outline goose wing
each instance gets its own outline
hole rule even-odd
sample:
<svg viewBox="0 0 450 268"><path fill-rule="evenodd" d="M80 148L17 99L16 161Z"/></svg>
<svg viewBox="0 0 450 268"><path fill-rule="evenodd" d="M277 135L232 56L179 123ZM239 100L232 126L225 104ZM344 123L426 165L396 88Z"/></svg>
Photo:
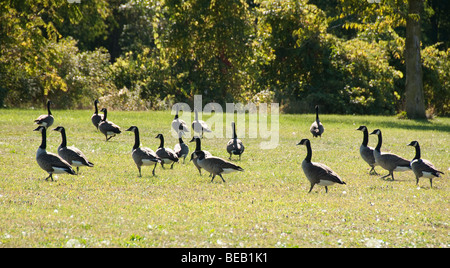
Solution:
<svg viewBox="0 0 450 268"><path fill-rule="evenodd" d="M199 132L203 130L205 132L212 132L209 128L205 121L199 120L194 120L192 124L192 129L193 127L194 131Z"/></svg>
<svg viewBox="0 0 450 268"><path fill-rule="evenodd" d="M97 129L100 122L103 118L103 115L99 114L94 114L91 116L91 120L95 127L96 125Z"/></svg>
<svg viewBox="0 0 450 268"><path fill-rule="evenodd" d="M410 163L410 161L402 157L395 154L387 153L381 153L380 157L376 157L377 162L384 168L391 169L395 169L396 167L400 167L411 168Z"/></svg>
<svg viewBox="0 0 450 268"><path fill-rule="evenodd" d="M436 169L434 165L429 161L425 159L418 159L411 161L411 168L415 171L430 173L436 176L439 176L439 172L440 174L444 174L444 173Z"/></svg>
<svg viewBox="0 0 450 268"><path fill-rule="evenodd" d="M161 161L153 150L149 148L145 147L140 147L133 151L133 155L134 157L138 157L140 159L145 159L149 160L153 162L161 162Z"/></svg>
<svg viewBox="0 0 450 268"><path fill-rule="evenodd" d="M182 126L182 131L185 132L189 132L189 130L185 121L181 119L174 119L172 122L172 127L177 133L181 130L179 128L181 123Z"/></svg>
<svg viewBox="0 0 450 268"><path fill-rule="evenodd" d="M337 173L327 166L321 163L312 162L311 165L311 171L315 174L315 178L319 180L326 180L341 184L345 184L342 180Z"/></svg>
<svg viewBox="0 0 450 268"><path fill-rule="evenodd" d="M110 121L102 121L99 125L99 129L100 129L105 132L110 132L117 133L117 134L121 133L120 127L112 122Z"/></svg>
<svg viewBox="0 0 450 268"><path fill-rule="evenodd" d="M47 153L39 156L37 159L38 164L40 165L42 169L46 170L48 172L53 172L56 170L63 170L66 172L74 175L76 173L75 172L72 168L69 163L59 156L55 154L51 153Z"/></svg>
<svg viewBox="0 0 450 268"><path fill-rule="evenodd" d="M60 156L69 163L72 164L74 160L75 161L79 161L80 162L84 165L91 166L93 166L93 163L89 162L87 158L78 148L72 146L70 147L58 148L58 152L59 156Z"/></svg>
<svg viewBox="0 0 450 268"><path fill-rule="evenodd" d="M244 169L232 163L221 158L217 157L209 156L211 157L206 157L202 162L206 163L203 165L206 170L212 173L218 174L232 170L235 171L244 171Z"/></svg>
<svg viewBox="0 0 450 268"><path fill-rule="evenodd" d="M315 121L311 124L310 128L310 132L315 136L321 135L324 131L324 129L323 124L319 121L320 122Z"/></svg>
<svg viewBox="0 0 450 268"><path fill-rule="evenodd" d="M54 117L52 115L44 114L46 115L41 115L36 119L34 121L36 124L48 127L52 125L54 121Z"/></svg>
<svg viewBox="0 0 450 268"><path fill-rule="evenodd" d="M161 159L168 159L176 162L178 161L178 157L174 151L172 149L168 148L160 148L156 151L156 155Z"/></svg>
<svg viewBox="0 0 450 268"><path fill-rule="evenodd" d="M230 154L241 154L243 153L245 148L242 141L239 139L236 140L236 144L234 143L234 139L232 139L228 141L227 146L227 152Z"/></svg>
<svg viewBox="0 0 450 268"><path fill-rule="evenodd" d="M182 156L183 155L187 155L189 152L189 148L185 143L179 144L181 143L177 143L174 148L174 151L178 157Z"/></svg>

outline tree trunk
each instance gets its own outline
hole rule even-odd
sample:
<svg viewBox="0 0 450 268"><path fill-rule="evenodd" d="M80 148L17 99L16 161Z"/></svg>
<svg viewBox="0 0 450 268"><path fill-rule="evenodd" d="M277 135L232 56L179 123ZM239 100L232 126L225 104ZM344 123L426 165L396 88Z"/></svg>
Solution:
<svg viewBox="0 0 450 268"><path fill-rule="evenodd" d="M406 109L407 117L411 119L426 119L423 87L423 81L422 66L420 50L421 29L420 24L420 17L423 6L423 0L409 0L409 6L406 29L405 57L406 71L406 80L405 91Z"/></svg>

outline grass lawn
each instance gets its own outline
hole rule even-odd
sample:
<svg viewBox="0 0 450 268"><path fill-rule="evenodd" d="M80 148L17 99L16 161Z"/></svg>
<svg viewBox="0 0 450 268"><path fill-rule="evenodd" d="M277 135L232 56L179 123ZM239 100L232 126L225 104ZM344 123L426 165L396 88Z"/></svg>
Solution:
<svg viewBox="0 0 450 268"><path fill-rule="evenodd" d="M37 149L41 141L40 133L34 131L33 120L46 110L0 110L0 247L274 247L450 247L450 180L450 118L437 118L428 122L403 120L394 117L366 116L320 115L326 131L321 138L312 138L308 128L315 118L315 114L293 115L280 115L280 140L277 149L261 150L259 146L261 139L242 138L246 149L240 162L235 156L232 160L246 170L224 175L225 183L217 176L212 184L206 171L201 177L192 162L176 163L173 170L157 167L155 178L151 173L152 167L143 166L141 178L131 156L134 134L126 131L107 142L89 121L93 111L52 110L56 122L50 129L62 124L66 129L68 144L81 149L95 166L91 168L81 167L79 176L57 175L54 182L43 180L49 175L39 167L35 159ZM395 181L384 180L375 175L368 175L369 167L359 156L359 147L362 141L362 132L355 130L361 125L366 125L370 132L379 127L383 133L382 152L390 151L412 160L415 148L405 145L414 139L420 142L423 158L430 160L437 168L445 173L442 178L434 179L432 189L428 179L422 178L417 186L412 171L395 173ZM142 145L156 150L159 145L158 132L166 135L166 147L173 147L178 141L169 134L172 116L169 112L129 112L109 111L107 118L125 129L132 125L139 126ZM316 185L311 193L307 193L310 186L301 168L301 163L306 155L306 146L295 146L303 138L310 138L313 152L312 160L326 164L341 176L347 185L332 185L326 195L324 187ZM225 146L229 138L203 139L202 147L216 156L228 158ZM55 152L61 141L60 132L47 131L47 151ZM369 146L376 147L376 135L370 135ZM383 175L388 173L377 166L376 171ZM195 143L188 143L192 153Z"/></svg>

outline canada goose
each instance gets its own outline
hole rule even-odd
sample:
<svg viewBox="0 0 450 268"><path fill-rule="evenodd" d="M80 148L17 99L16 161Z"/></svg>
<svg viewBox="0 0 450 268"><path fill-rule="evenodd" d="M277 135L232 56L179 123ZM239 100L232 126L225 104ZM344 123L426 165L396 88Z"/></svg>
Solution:
<svg viewBox="0 0 450 268"><path fill-rule="evenodd" d="M235 122L232 122L231 125L232 125L233 133L233 138L229 140L226 147L227 151L230 155L229 159L231 160L231 158L232 154L237 155L239 155L239 160L241 160L241 156L244 151L245 148L241 140L237 138L235 126Z"/></svg>
<svg viewBox="0 0 450 268"><path fill-rule="evenodd" d="M179 130L178 134L179 138L179 143L177 143L174 147L174 151L179 159L182 158L183 158L183 164L185 163L185 159L189 152L189 148L183 141L182 136L184 132L183 131L183 127L180 123L179 125Z"/></svg>
<svg viewBox="0 0 450 268"><path fill-rule="evenodd" d="M381 153L380 149L382 145L382 135L381 130L377 129L370 133L370 136L374 134L378 135L378 142L376 147L374 150L374 157L376 162L384 169L388 170L390 173L380 178L386 178L390 175L394 181L394 176L393 172L395 171L400 172L404 171L411 170L410 161L395 154L387 153Z"/></svg>
<svg viewBox="0 0 450 268"><path fill-rule="evenodd" d="M373 174L378 175L378 174L375 170L375 166L377 166L378 165L375 160L373 152L374 148L368 146L368 130L366 126L361 126L355 130L359 130L363 132L363 141L360 147L360 154L364 161L368 163L371 168L371 169L368 174Z"/></svg>
<svg viewBox="0 0 450 268"><path fill-rule="evenodd" d="M311 124L310 131L312 133L313 137L317 137L317 136L321 137L322 133L323 135L324 129L323 124L320 122L319 117L319 106L317 105L315 106L316 116L316 120Z"/></svg>
<svg viewBox="0 0 450 268"><path fill-rule="evenodd" d="M194 131L195 132L201 134L201 136L199 137L203 138L203 133L206 132L212 132L204 121L198 119L198 113L197 109L194 109L195 117L194 121L192 123L192 127Z"/></svg>
<svg viewBox="0 0 450 268"><path fill-rule="evenodd" d="M98 109L97 104L100 102L97 100L95 100L94 103L95 110L93 115L91 116L91 120L93 124L97 129L98 131L98 126L100 122L103 118L103 115L99 115L98 113Z"/></svg>
<svg viewBox="0 0 450 268"><path fill-rule="evenodd" d="M164 147L164 139L163 134L159 134L154 138L159 138L160 140L160 145L156 152L157 157L161 160L161 165L164 169L164 164L171 164L171 169L173 169L173 164L179 160L177 155L172 149Z"/></svg>
<svg viewBox="0 0 450 268"><path fill-rule="evenodd" d="M434 165L429 161L425 159L421 159L421 152L419 143L417 141L413 141L410 143L406 145L410 146L414 146L416 151L416 152L415 156L411 162L411 167L416 177L416 186L419 182L419 178L422 177L429 178L430 182L430 188L432 188L432 179L436 177L440 177L440 174L444 174L444 173L436 169Z"/></svg>
<svg viewBox="0 0 450 268"><path fill-rule="evenodd" d="M42 141L37 151L36 158L38 165L44 170L50 174L45 180L51 179L53 181L52 175L55 174L67 173L75 176L75 172L68 162L63 159L59 156L55 154L47 152L46 149L46 129L44 126L40 126L33 130L36 131L40 131L42 135Z"/></svg>
<svg viewBox="0 0 450 268"><path fill-rule="evenodd" d="M34 120L35 123L41 126L43 126L47 128L51 126L53 124L54 120L54 118L52 114L50 109L50 105L54 103L49 100L47 102L47 106L48 114L44 114L39 116L38 118Z"/></svg>
<svg viewBox="0 0 450 268"><path fill-rule="evenodd" d="M197 152L202 151L201 146L201 140L199 137L195 136L189 141L191 142L195 141L196 142L196 146L195 151L191 154L191 158L190 161L193 161L194 164L198 170L201 176L201 168L198 164L198 158L196 154L194 153ZM213 155L208 151L203 150L205 157L209 157Z"/></svg>
<svg viewBox="0 0 450 268"><path fill-rule="evenodd" d="M77 148L72 146L67 148L67 144L65 128L61 126L59 126L56 128L52 130L57 131L61 133L62 141L59 147L58 148L58 155L68 162L71 165L77 167L77 176L79 173L79 167L81 166L85 166L92 167L95 165L89 161L88 160L84 154Z"/></svg>
<svg viewBox="0 0 450 268"><path fill-rule="evenodd" d="M198 159L197 163L199 166L212 174L212 178L211 181L212 183L216 175L220 176L223 182L225 182L225 181L222 176L222 174L227 174L236 171L244 171L244 169L236 165L221 158L212 156L208 157L205 157L205 153L202 151L197 151L193 153L198 157Z"/></svg>
<svg viewBox="0 0 450 268"><path fill-rule="evenodd" d="M116 135L121 133L120 127L110 121L107 121L107 110L106 108L102 108L101 111L102 113L103 111L104 115L98 126L99 130L105 135L106 141L107 141ZM108 136L108 135L110 135L109 139Z"/></svg>
<svg viewBox="0 0 450 268"><path fill-rule="evenodd" d="M181 119L179 119L178 112L179 112L179 108L177 104L176 109L176 114L171 124L172 128L178 133L180 131L182 131L184 135L184 132L189 132L189 130L185 121Z"/></svg>
<svg viewBox="0 0 450 268"><path fill-rule="evenodd" d="M141 178L141 166L146 165L150 165L154 164L154 167L152 173L154 177L155 175L155 169L157 165L157 163L161 163L161 160L160 160L152 149L145 147L140 147L140 140L138 127L134 126L129 127L131 128L126 129L126 131L133 131L135 135L135 142L132 151L132 157L139 171L139 175Z"/></svg>
<svg viewBox="0 0 450 268"><path fill-rule="evenodd" d="M328 186L332 185L335 183L342 184L346 184L336 173L327 166L321 163L311 162L312 155L312 151L309 139L303 139L296 145L305 145L307 148L307 155L302 162L302 168L304 173L309 181L311 185L310 189L308 193L312 190L315 184L322 185L320 186L325 186L326 194L328 191Z"/></svg>

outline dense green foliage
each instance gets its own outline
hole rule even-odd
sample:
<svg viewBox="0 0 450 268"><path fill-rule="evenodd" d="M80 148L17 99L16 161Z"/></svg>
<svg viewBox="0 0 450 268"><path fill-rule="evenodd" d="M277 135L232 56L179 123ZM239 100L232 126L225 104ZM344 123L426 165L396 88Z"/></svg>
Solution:
<svg viewBox="0 0 450 268"><path fill-rule="evenodd" d="M285 0L281 1L245 0L141 0L87 1L12 0L0 2L0 105L8 107L43 104L50 97L59 108L78 108L91 107L93 99L100 98L104 106L126 109L158 109L176 101L192 103L194 95L201 94L205 102L213 101L217 103L259 101L278 101L285 112L306 112L315 104L324 104L323 112L369 114L395 114L403 109L405 81L404 53L406 4L400 0L385 0L380 3L351 0ZM450 115L450 60L449 19L446 15L450 9L449 1L427 0L421 21L423 30L422 57L424 69L424 89L426 104L431 114Z"/></svg>

